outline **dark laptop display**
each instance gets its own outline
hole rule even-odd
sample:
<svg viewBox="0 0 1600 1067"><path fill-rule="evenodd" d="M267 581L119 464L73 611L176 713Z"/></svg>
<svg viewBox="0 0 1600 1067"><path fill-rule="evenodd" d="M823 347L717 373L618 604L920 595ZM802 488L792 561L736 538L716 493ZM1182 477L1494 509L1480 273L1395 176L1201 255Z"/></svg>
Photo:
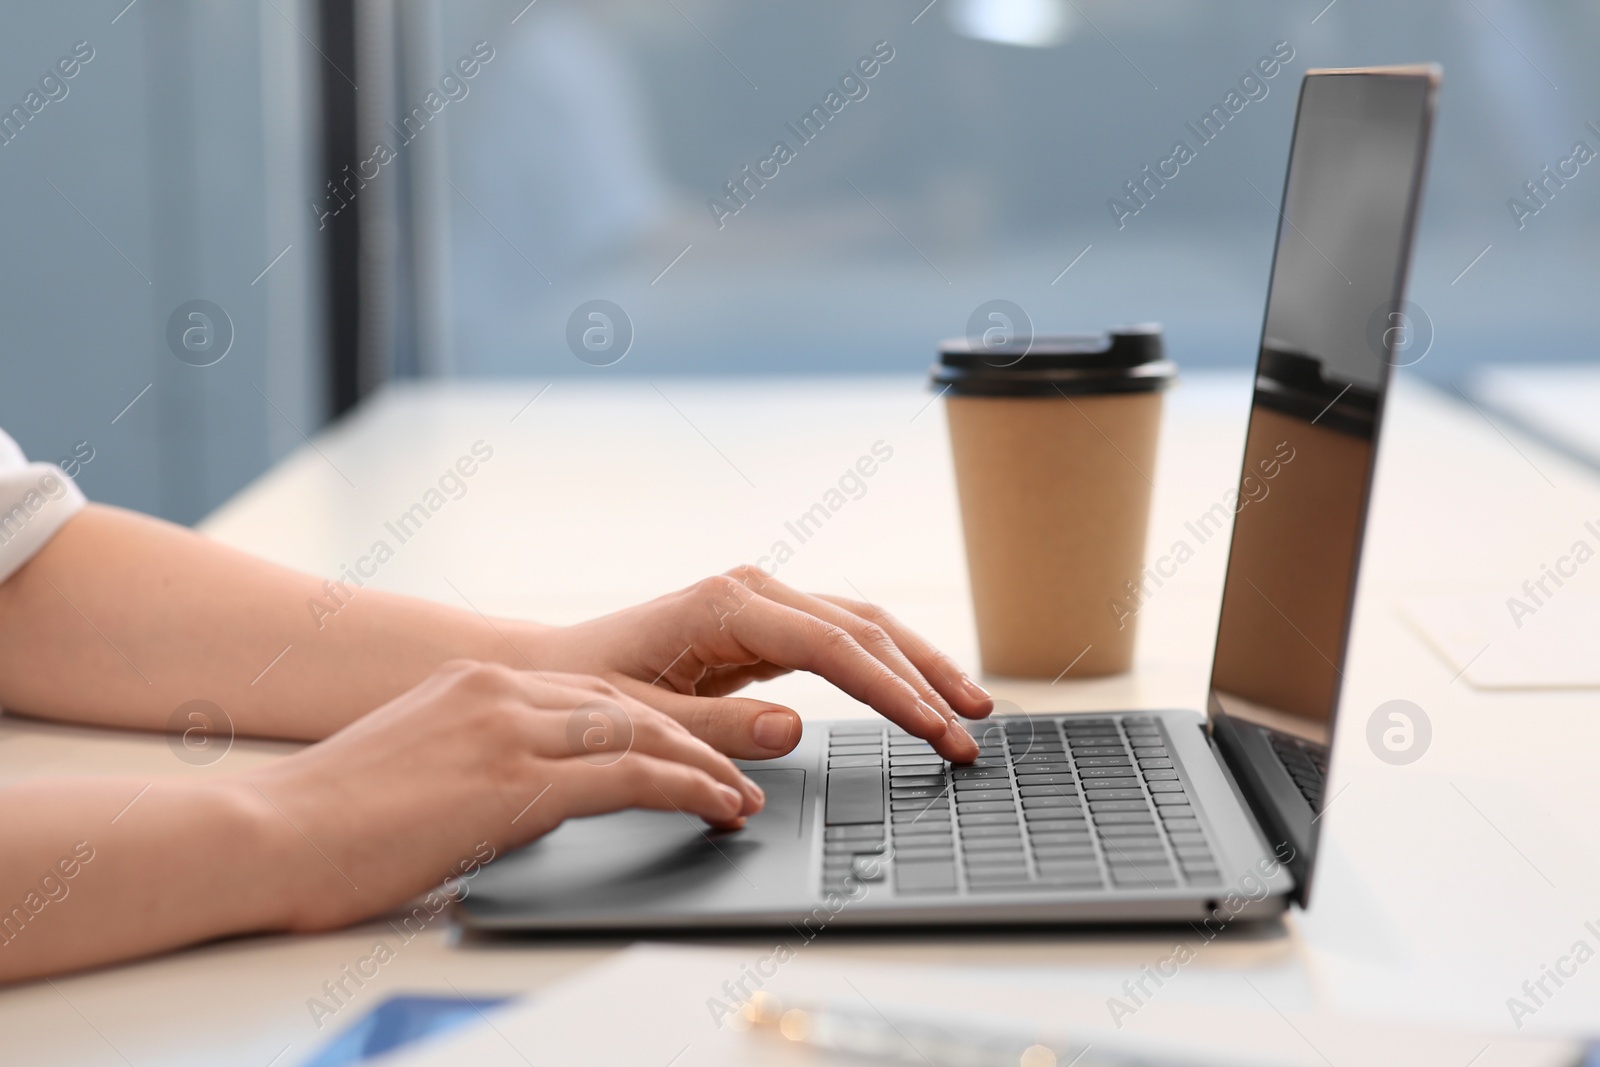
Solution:
<svg viewBox="0 0 1600 1067"><path fill-rule="evenodd" d="M1401 361L1417 325L1403 300L1410 241L1421 185L1438 71L1420 68L1306 77L1286 180L1213 668L1209 709L1210 727L1264 829L1295 851L1291 866L1303 897L1307 891L1343 667L1383 402L1393 365Z"/></svg>

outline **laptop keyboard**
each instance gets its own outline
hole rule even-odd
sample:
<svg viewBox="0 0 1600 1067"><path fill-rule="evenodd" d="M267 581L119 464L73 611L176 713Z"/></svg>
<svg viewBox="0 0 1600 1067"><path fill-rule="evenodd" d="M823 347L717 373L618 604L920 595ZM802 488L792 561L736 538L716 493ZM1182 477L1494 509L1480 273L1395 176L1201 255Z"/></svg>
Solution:
<svg viewBox="0 0 1600 1067"><path fill-rule="evenodd" d="M1308 742L1284 733L1263 729L1274 751L1313 810L1320 813L1328 767L1326 747L1312 742Z"/></svg>
<svg viewBox="0 0 1600 1067"><path fill-rule="evenodd" d="M888 880L897 895L1046 891L1143 890L1220 885L1218 868L1158 719L1148 715L1068 716L998 716L974 725L981 754L974 764L952 766L921 740L893 727L870 722L834 724L829 737L822 890L845 890L847 879L868 883Z"/></svg>

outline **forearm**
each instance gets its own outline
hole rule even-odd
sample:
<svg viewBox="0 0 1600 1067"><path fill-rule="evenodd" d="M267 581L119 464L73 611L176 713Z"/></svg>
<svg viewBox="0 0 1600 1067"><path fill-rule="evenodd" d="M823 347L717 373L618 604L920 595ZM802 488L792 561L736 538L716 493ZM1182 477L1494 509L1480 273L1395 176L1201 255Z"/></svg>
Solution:
<svg viewBox="0 0 1600 1067"><path fill-rule="evenodd" d="M295 923L294 896L307 881L299 870L316 856L287 837L266 803L222 780L39 779L8 786L0 794L0 982L88 967L244 931L287 928Z"/></svg>
<svg viewBox="0 0 1600 1067"><path fill-rule="evenodd" d="M472 612L368 588L325 589L324 580L261 561L176 526L120 510L93 505L68 523L44 549L0 588L0 705L26 715L164 730L177 707L198 698L220 706L241 734L307 739L323 737L416 684L447 659L470 658L527 668L543 628L519 622L485 620Z"/></svg>

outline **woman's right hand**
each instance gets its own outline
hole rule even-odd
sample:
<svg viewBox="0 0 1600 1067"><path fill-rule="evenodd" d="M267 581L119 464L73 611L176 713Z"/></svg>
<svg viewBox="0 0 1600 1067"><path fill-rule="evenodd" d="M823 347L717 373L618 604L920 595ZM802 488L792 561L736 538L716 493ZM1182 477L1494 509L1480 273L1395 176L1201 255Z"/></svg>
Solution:
<svg viewBox="0 0 1600 1067"><path fill-rule="evenodd" d="M396 906L456 875L487 844L496 854L526 844L568 819L628 808L672 809L722 828L737 828L765 802L761 791L726 758L668 716L591 676L518 671L491 664L460 662L447 664L415 688L300 753L228 781L276 834L274 851L282 862L283 925L298 930L324 929L348 923Z"/></svg>

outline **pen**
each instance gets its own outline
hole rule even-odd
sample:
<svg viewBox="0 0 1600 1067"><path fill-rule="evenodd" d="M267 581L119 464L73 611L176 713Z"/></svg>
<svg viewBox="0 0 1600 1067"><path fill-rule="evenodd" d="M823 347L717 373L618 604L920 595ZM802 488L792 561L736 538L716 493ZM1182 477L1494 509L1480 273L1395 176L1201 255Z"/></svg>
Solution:
<svg viewBox="0 0 1600 1067"><path fill-rule="evenodd" d="M799 1003L788 1007L772 993L758 992L741 1010L739 1018L748 1029L821 1051L922 1067L1208 1067L1260 1065L1266 1061L1232 1052L1209 1055L1137 1034L1079 1033L1042 1038L1013 1027L943 1015L938 1019L900 1015L891 1016L869 1006Z"/></svg>

